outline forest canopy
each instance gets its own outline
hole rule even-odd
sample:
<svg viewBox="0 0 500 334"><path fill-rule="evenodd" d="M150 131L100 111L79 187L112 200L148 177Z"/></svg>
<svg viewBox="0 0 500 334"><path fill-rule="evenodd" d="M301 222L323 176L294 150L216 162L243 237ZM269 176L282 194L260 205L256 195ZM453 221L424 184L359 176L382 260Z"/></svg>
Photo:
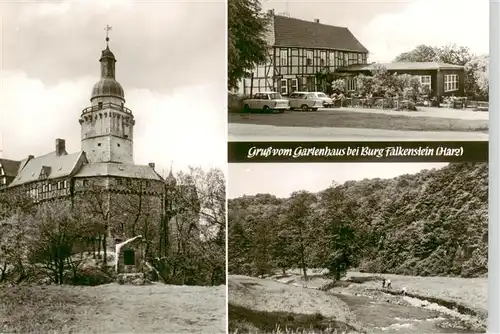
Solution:
<svg viewBox="0 0 500 334"><path fill-rule="evenodd" d="M488 167L486 163L455 163L438 170L424 170L416 174L404 175L390 179L368 179L333 185L318 193L299 191L286 198L278 198L270 194L261 194L231 199L228 204L228 244L229 272L233 274L256 275L271 274L278 270L297 268L304 270L308 268L327 268L338 279L349 269L355 268L361 271L376 273L390 273L408 275L477 277L487 273L488 231Z"/></svg>

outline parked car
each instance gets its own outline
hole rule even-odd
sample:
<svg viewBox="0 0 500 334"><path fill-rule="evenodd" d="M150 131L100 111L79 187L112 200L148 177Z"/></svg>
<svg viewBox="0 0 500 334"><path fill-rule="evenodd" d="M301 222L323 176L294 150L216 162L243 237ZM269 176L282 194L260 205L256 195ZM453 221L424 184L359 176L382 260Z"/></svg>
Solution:
<svg viewBox="0 0 500 334"><path fill-rule="evenodd" d="M316 97L315 93L305 92L294 92L289 95L289 101L290 109L300 109L303 111L307 111L311 110L316 112L318 109L323 107L323 101Z"/></svg>
<svg viewBox="0 0 500 334"><path fill-rule="evenodd" d="M252 110L260 110L266 112L270 112L275 110L282 113L289 108L289 101L283 98L280 93L274 92L258 92L251 98L243 100L244 107L244 111L248 112Z"/></svg>
<svg viewBox="0 0 500 334"><path fill-rule="evenodd" d="M318 98L321 100L322 100L323 107L333 107L334 104L332 99L322 92L312 92L310 93L315 94L316 98Z"/></svg>

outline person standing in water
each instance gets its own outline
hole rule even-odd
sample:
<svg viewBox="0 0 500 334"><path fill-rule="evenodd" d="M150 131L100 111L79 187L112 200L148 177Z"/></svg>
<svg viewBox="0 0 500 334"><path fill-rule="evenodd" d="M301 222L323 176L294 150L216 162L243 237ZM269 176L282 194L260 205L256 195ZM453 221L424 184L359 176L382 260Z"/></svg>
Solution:
<svg viewBox="0 0 500 334"><path fill-rule="evenodd" d="M388 289L392 288L391 284L391 280L389 278L387 281L387 287Z"/></svg>
<svg viewBox="0 0 500 334"><path fill-rule="evenodd" d="M405 286L403 286L402 289L402 295L405 296L407 291L407 287Z"/></svg>
<svg viewBox="0 0 500 334"><path fill-rule="evenodd" d="M384 278L383 277L382 284L382 288L385 288L386 283L386 279Z"/></svg>

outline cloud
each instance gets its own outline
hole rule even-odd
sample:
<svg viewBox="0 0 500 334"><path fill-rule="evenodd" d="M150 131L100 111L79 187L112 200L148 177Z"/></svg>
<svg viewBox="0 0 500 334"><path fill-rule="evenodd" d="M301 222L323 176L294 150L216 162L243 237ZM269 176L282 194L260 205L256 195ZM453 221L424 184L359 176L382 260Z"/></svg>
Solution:
<svg viewBox="0 0 500 334"><path fill-rule="evenodd" d="M112 26L110 46L117 58L117 73L122 84L128 87L136 87L167 92L171 89L182 86L210 82L224 74L226 70L225 43L225 5L223 1L207 1L193 2L134 2L128 1L36 3L0 3L2 18L3 69L23 70L31 77L36 77L51 83L99 72L94 61L98 60L101 50L105 47L104 36L104 27L108 24Z"/></svg>
<svg viewBox="0 0 500 334"><path fill-rule="evenodd" d="M226 168L226 107L225 4L217 1L175 2L90 1L86 2L20 3L0 3L2 16L0 90L0 129L3 158L22 159L31 154L39 155L54 151L55 138L66 138L68 151L75 152L80 150L80 127L78 120L82 109L90 105L89 99L93 84L99 80L99 56L104 46L104 27L108 24L112 26L110 46L117 59L116 74L125 91L126 106L132 110L136 120L134 144L135 163L155 162L159 170L169 168L172 159L177 170L193 166ZM202 16L202 20L192 19Z"/></svg>
<svg viewBox="0 0 500 334"><path fill-rule="evenodd" d="M172 91L169 95L158 94L145 89L126 90L127 106L132 109L136 120L134 144L134 154L136 163L143 164L154 161L160 169L168 169L173 159L177 169L185 169L188 165L223 168L226 160L225 129L225 113L220 106L220 100L217 85L198 85ZM88 99L95 78L84 77L71 81L64 81L52 86L43 84L39 79L28 78L23 72L4 71L2 78L2 98L0 102L0 108L3 112L0 119L0 129L3 139L3 156L7 158L22 159L31 154L40 155L53 151L55 147L55 138L63 138L67 140L67 147L70 152L80 151L80 127L78 120L82 109L89 105Z"/></svg>
<svg viewBox="0 0 500 334"><path fill-rule="evenodd" d="M488 53L489 45L489 2L484 0L478 1L429 0L418 0L413 3L409 3L405 9L397 13L380 14L369 22L361 32L360 38L371 53L370 61L376 61L387 62L391 61L400 53L409 51L421 44L436 46L443 46L451 43L468 47L477 54Z"/></svg>

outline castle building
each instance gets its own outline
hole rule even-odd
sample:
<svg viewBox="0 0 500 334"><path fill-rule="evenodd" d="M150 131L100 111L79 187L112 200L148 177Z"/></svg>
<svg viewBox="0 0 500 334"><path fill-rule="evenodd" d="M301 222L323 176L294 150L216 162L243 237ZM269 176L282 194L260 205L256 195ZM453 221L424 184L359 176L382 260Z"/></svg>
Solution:
<svg viewBox="0 0 500 334"><path fill-rule="evenodd" d="M30 156L20 161L0 159L0 192L19 191L24 192L36 202L40 203L59 199L71 201L72 205L78 205L90 224L101 224L105 231L105 244L109 247L126 239L140 235L156 245L155 249L163 249L174 242L166 240L167 234L171 236L180 223L174 218L180 218L193 224L189 230L196 230L199 214L199 208L191 203L197 203L197 194L194 184L179 185L171 172L165 179L157 173L154 162L147 165L138 165L134 163L133 145L135 120L133 112L125 106L126 100L124 90L116 78L115 66L117 61L108 44L109 38L106 37L106 48L102 52L100 59L101 78L92 88L89 106L83 109L78 120L81 127L81 151L73 153L67 153L64 139L56 139L54 151L38 157ZM188 207L175 200L174 195L181 187L190 194L193 200Z"/></svg>

